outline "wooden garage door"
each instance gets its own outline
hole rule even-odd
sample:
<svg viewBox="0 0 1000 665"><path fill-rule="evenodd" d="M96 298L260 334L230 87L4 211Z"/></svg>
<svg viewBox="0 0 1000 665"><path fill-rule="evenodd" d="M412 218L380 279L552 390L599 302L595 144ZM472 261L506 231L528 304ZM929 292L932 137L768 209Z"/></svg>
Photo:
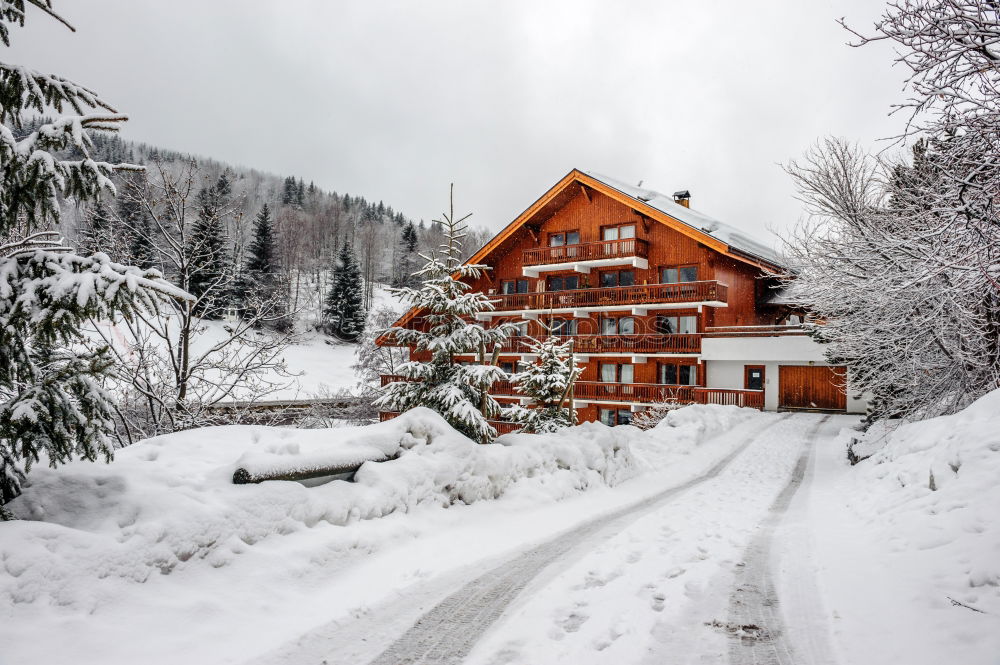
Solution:
<svg viewBox="0 0 1000 665"><path fill-rule="evenodd" d="M846 410L846 393L842 387L846 369L842 367L814 366L779 366L779 407L832 410Z"/></svg>

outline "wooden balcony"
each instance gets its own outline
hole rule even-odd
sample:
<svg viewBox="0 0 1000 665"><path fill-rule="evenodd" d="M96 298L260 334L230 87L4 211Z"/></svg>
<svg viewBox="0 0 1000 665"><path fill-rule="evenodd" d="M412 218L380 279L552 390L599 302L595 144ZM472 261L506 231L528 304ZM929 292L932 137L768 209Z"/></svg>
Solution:
<svg viewBox="0 0 1000 665"><path fill-rule="evenodd" d="M573 341L573 351L578 354L619 353L623 355L644 354L676 354L683 353L698 354L701 349L701 336L694 334L634 334L630 335L590 335L558 336L561 342ZM501 348L502 353L526 353L534 339L526 336L512 336Z"/></svg>
<svg viewBox="0 0 1000 665"><path fill-rule="evenodd" d="M700 281L668 284L657 284L528 293L495 295L490 297L496 312L518 311L555 312L569 312L579 309L601 309L611 307L654 308L658 305L696 304L701 303L725 305L728 301L728 287L716 281Z"/></svg>
<svg viewBox="0 0 1000 665"><path fill-rule="evenodd" d="M764 391L707 388L699 386L688 386L634 383L619 383L579 381L574 384L574 400L590 402L619 402L648 404L674 401L687 404L709 404L728 405L760 409L764 408ZM506 397L521 397L510 380L502 380L494 383L490 391L491 395ZM404 377L384 374L381 378L383 386L395 381L406 381ZM491 423L496 427L498 423Z"/></svg>
<svg viewBox="0 0 1000 665"><path fill-rule="evenodd" d="M603 241L551 247L542 247L530 248L523 251L522 264L526 266L572 263L587 261L602 261L610 259L638 258L643 259L648 259L648 241L636 238Z"/></svg>
<svg viewBox="0 0 1000 665"><path fill-rule="evenodd" d="M708 327L705 333L706 337L763 337L786 336L798 336L807 335L808 331L800 324L790 324L786 325L765 325L743 326Z"/></svg>
<svg viewBox="0 0 1000 665"><path fill-rule="evenodd" d="M505 421L489 421L489 424L492 425L499 435L511 433L519 431L523 426L516 423ZM379 419L381 423L392 419L400 415L400 412L379 412Z"/></svg>
<svg viewBox="0 0 1000 665"><path fill-rule="evenodd" d="M640 403L675 402L690 404L717 404L764 409L764 391L704 388L699 386L683 386L654 384L587 382L580 381L574 385L574 399L592 402L599 402L603 401Z"/></svg>

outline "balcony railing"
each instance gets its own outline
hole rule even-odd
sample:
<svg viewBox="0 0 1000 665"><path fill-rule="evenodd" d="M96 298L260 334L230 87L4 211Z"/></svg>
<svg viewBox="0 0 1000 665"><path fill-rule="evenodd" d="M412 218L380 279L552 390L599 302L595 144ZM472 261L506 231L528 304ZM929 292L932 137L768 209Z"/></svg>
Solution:
<svg viewBox="0 0 1000 665"><path fill-rule="evenodd" d="M581 354L608 353L637 354L676 353L699 353L701 348L701 336L694 334L656 334L588 335L557 336L563 343L573 340L573 352ZM525 336L511 336L501 348L501 352L510 353L527 353L533 338Z"/></svg>
<svg viewBox="0 0 1000 665"><path fill-rule="evenodd" d="M713 337L759 337L808 335L808 331L800 324L790 324L788 325L764 325L742 326L708 327L704 336Z"/></svg>
<svg viewBox="0 0 1000 665"><path fill-rule="evenodd" d="M511 433L518 431L523 428L523 425L506 421L488 421L490 425L492 425L499 435ZM380 412L379 415L380 422L384 422L393 419L401 414L398 412Z"/></svg>
<svg viewBox="0 0 1000 665"><path fill-rule="evenodd" d="M685 386L654 384L595 382L579 381L574 384L574 398L579 400L621 402L648 403L676 401L681 403L730 405L762 409L764 405L764 391L707 388L698 386ZM491 394L499 396L521 396L510 381L496 381L491 388Z"/></svg>
<svg viewBox="0 0 1000 665"><path fill-rule="evenodd" d="M542 247L530 248L523 251L522 263L526 266L563 263L633 257L644 259L648 257L648 241L636 238L576 244L551 247Z"/></svg>
<svg viewBox="0 0 1000 665"><path fill-rule="evenodd" d="M728 302L728 287L716 281L700 281L666 284L657 284L528 293L493 295L489 299L494 303L495 311L567 309L624 305L635 306L695 302Z"/></svg>
<svg viewBox="0 0 1000 665"><path fill-rule="evenodd" d="M690 404L715 404L764 409L764 391L708 388L699 386L686 386L655 384L598 382L578 381L574 384L573 393L575 399L598 402L602 401L617 402L650 403L675 401ZM506 380L494 382L489 393L497 396L520 397L513 383ZM392 382L408 380L403 377L394 375L383 375L381 379L383 387Z"/></svg>
<svg viewBox="0 0 1000 665"><path fill-rule="evenodd" d="M653 384L589 382L578 381L574 387L574 397L581 400L649 403L674 401L682 403L732 405L737 406L764 409L764 391L707 388L698 386L684 386Z"/></svg>

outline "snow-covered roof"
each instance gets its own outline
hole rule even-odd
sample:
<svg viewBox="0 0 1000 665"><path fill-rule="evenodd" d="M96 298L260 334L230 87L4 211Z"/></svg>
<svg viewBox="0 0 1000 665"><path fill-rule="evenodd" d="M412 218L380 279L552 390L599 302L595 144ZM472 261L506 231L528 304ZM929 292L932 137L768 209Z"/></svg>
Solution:
<svg viewBox="0 0 1000 665"><path fill-rule="evenodd" d="M768 242L761 238L752 236L744 231L719 221L702 213L676 203L672 197L656 191L626 184L618 180L590 171L582 171L588 176L636 200L646 204L695 229L701 231L738 250L779 266L784 265L784 259Z"/></svg>

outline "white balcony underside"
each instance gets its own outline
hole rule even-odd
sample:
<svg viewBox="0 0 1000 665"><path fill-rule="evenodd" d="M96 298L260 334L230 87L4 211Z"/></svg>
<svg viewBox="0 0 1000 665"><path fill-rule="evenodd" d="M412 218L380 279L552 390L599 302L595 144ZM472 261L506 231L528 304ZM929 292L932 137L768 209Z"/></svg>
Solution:
<svg viewBox="0 0 1000 665"><path fill-rule="evenodd" d="M525 320L537 320L539 315L554 314L571 314L576 318L589 318L589 313L597 313L626 311L638 316L647 314L649 310L698 309L705 307L728 307L727 303L720 301L691 301L693 302L670 303L656 303L637 305L624 304L581 307L557 307L541 309L515 310L498 310L476 313L476 319L482 321L488 321L497 316L518 316Z"/></svg>
<svg viewBox="0 0 1000 665"><path fill-rule="evenodd" d="M648 269L648 260L640 257L616 257L614 258L596 259L548 264L544 264L522 267L522 274L526 277L537 278L540 273L571 270L578 273L587 274L594 268L621 266L629 266L643 270Z"/></svg>

